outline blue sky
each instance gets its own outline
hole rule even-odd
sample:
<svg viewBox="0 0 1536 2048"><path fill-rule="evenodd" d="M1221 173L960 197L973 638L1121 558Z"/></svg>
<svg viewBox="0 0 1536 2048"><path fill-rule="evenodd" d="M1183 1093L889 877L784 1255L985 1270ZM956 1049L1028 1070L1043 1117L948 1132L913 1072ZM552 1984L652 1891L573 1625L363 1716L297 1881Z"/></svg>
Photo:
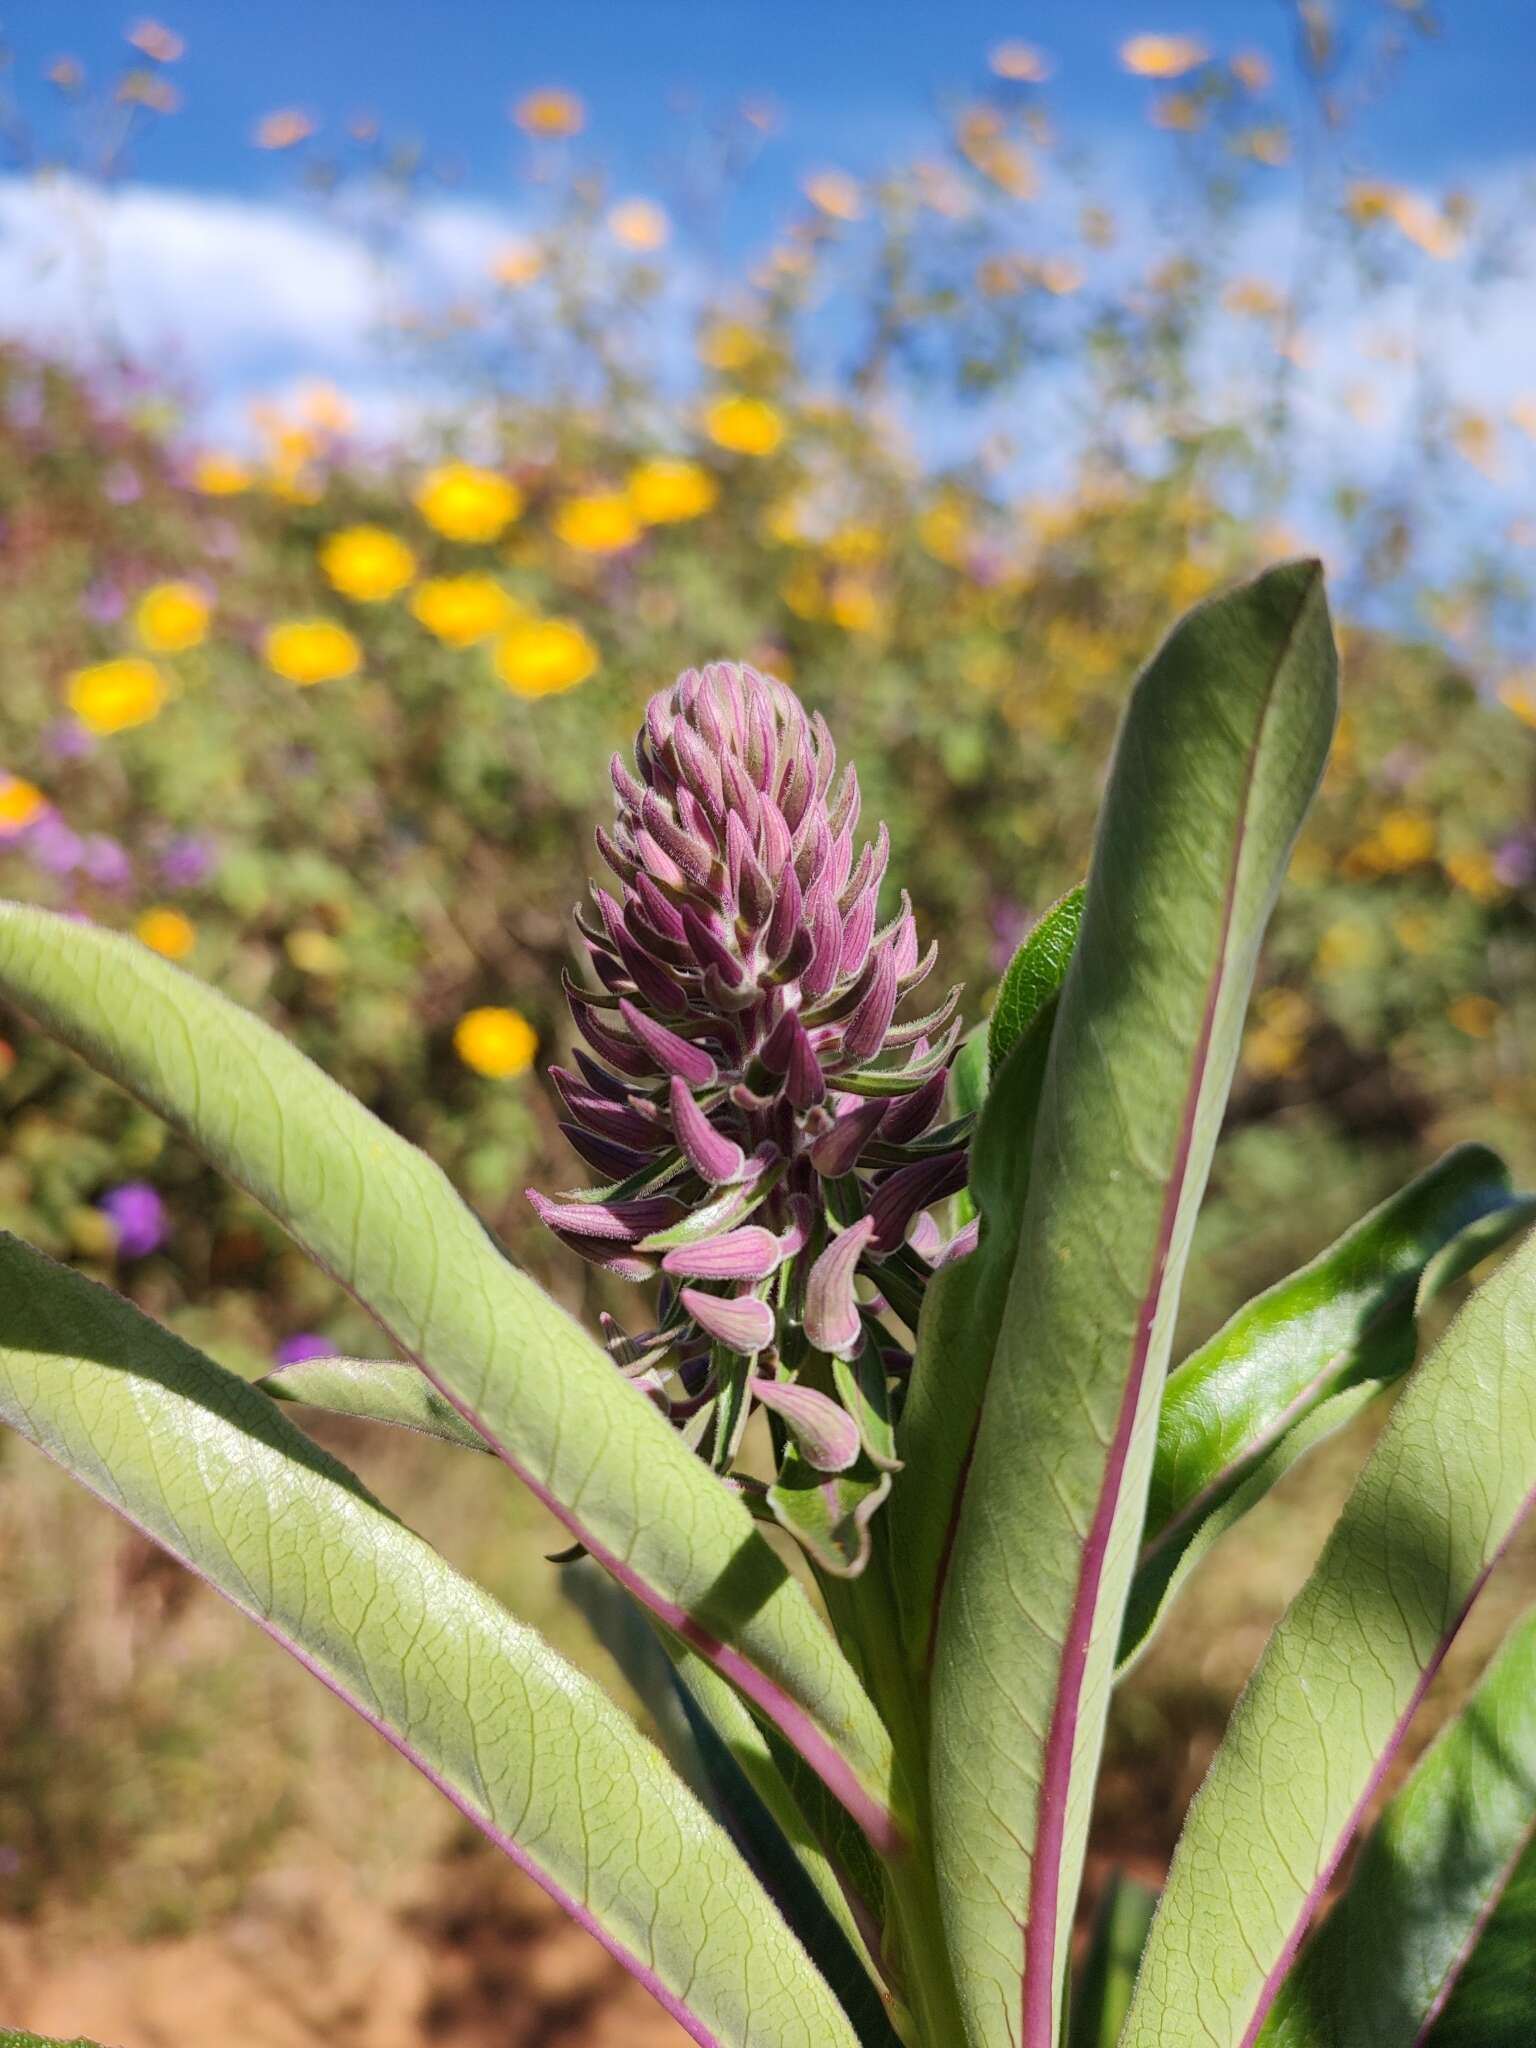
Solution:
<svg viewBox="0 0 1536 2048"><path fill-rule="evenodd" d="M1288 0L1036 0L702 0L217 0L168 0L158 13L189 45L176 71L186 106L140 153L139 172L156 183L239 192L273 190L283 173L247 146L252 124L273 106L299 104L334 124L360 108L464 161L472 189L494 194L508 164L508 102L529 85L560 82L580 91L593 109L592 137L619 178L642 181L664 172L679 94L709 107L751 93L772 95L788 117L762 182L788 186L805 163L834 157L856 171L872 169L926 129L936 104L983 79L986 49L1004 37L1023 37L1047 51L1057 66L1051 96L1073 128L1108 139L1143 122L1147 87L1118 70L1114 53L1126 35L1147 29L1196 33L1218 49L1264 48L1284 75L1294 32ZM1531 80L1536 74L1536 7L1531 0L1438 0L1443 32L1428 46L1410 32L1411 58L1365 130L1373 161L1392 176L1437 180L1533 150ZM65 50L99 74L120 60L130 8L117 0L71 0L68 6L29 5L0 14L23 84ZM1334 0L1344 37L1392 12L1391 0Z"/></svg>
<svg viewBox="0 0 1536 2048"><path fill-rule="evenodd" d="M0 0L0 42L10 42L22 105L55 107L43 73L66 53L100 81L130 58L123 29L141 12L158 14L188 45L172 71L184 108L151 130L113 194L36 186L0 168L0 329L48 347L87 348L105 335L173 376L192 394L194 428L213 439L248 435L250 401L319 376L341 383L379 433L409 432L434 403L420 379L380 359L373 339L381 296L371 251L353 223L301 197L296 160L251 147L255 123L277 107L302 107L319 121L322 144L361 111L462 166L459 183L427 198L407 246L408 283L484 289L491 256L527 215L516 166L527 150L508 109L530 87L561 84L581 94L591 116L580 149L605 167L613 190L674 200L679 159L707 114L766 95L783 117L724 224L725 251L694 251L680 235L671 270L689 286L662 304L663 344L691 363L691 321L719 273L762 247L808 171L832 165L863 175L935 146L938 115L987 83L987 50L1008 37L1036 44L1054 64L1048 99L1064 133L1094 148L1139 257L1169 144L1148 131L1149 82L1126 75L1115 53L1133 32L1193 34L1221 55L1258 48L1274 61L1277 110L1288 112L1295 14L1282 0L684 0L153 0L141 10L120 0L31 1L7 14ZM1334 0L1342 36L1356 40L1386 19L1403 21L1406 57L1389 90L1349 136L1350 157L1369 172L1435 193L1454 181L1508 209L1522 177L1536 178L1536 0L1438 0L1443 32L1426 42L1391 0ZM1481 299L1475 327L1465 321L1467 300L1439 276L1394 303L1400 321L1440 320L1457 403L1509 405L1536 386L1536 233L1527 274ZM1363 474L1390 467L1407 392L1378 365L1375 425L1341 420L1335 387L1360 372L1367 336L1353 307L1324 308L1311 432L1330 457L1344 434ZM1298 179L1290 174L1251 222L1241 260L1283 283L1295 260ZM977 414L930 409L924 451L947 457L978 437ZM1071 422L1038 421L1034 440L1057 462L1071 457ZM1524 466L1506 488L1525 490Z"/></svg>

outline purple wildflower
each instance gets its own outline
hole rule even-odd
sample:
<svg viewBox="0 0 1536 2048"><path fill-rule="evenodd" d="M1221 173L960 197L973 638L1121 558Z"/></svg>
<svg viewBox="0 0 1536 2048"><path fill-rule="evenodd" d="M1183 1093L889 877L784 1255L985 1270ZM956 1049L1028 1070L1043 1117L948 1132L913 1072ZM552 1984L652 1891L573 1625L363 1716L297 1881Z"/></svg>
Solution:
<svg viewBox="0 0 1536 2048"><path fill-rule="evenodd" d="M80 866L85 853L85 842L52 808L39 816L30 828L27 837L27 850L30 857L43 870L56 876L73 874Z"/></svg>
<svg viewBox="0 0 1536 2048"><path fill-rule="evenodd" d="M168 1236L168 1221L162 1200L155 1189L146 1182L129 1182L109 1190L98 1205L114 1227L118 1256L127 1259L141 1258L158 1250Z"/></svg>
<svg viewBox="0 0 1536 2048"><path fill-rule="evenodd" d="M297 1333L282 1341L274 1350L274 1363L280 1367L287 1367L315 1359L336 1356L336 1346L321 1335L311 1332Z"/></svg>
<svg viewBox="0 0 1536 2048"><path fill-rule="evenodd" d="M210 877L218 863L218 851L213 839L201 834L180 834L171 839L160 856L159 870L162 881L169 887L189 889L198 887Z"/></svg>
<svg viewBox="0 0 1536 2048"><path fill-rule="evenodd" d="M93 834L84 839L80 865L91 881L106 889L119 890L127 888L132 880L132 865L128 853L119 841L107 835Z"/></svg>
<svg viewBox="0 0 1536 2048"><path fill-rule="evenodd" d="M890 846L885 828L856 851L860 791L851 765L838 778L831 733L783 684L742 665L690 671L650 701L630 766L615 756L616 825L596 842L618 885L592 888L594 911L576 913L592 972L587 986L567 980L569 1008L589 1049L551 1075L569 1115L562 1129L607 1185L554 1199L528 1191L541 1219L572 1249L628 1279L661 1278L658 1327L636 1338L607 1327L617 1363L667 1409L719 1468L728 1466L749 1405L762 1402L813 1467L841 1471L857 1457L860 1424L835 1403L833 1360L884 1355L889 1373L906 1362L882 1316L914 1326L923 1286L945 1248L935 1228L921 1252L906 1240L923 1212L965 1184L965 1125L940 1128L958 989L927 1016L897 1022L897 1010L932 970L936 948L920 956L909 899L883 924L877 906Z"/></svg>

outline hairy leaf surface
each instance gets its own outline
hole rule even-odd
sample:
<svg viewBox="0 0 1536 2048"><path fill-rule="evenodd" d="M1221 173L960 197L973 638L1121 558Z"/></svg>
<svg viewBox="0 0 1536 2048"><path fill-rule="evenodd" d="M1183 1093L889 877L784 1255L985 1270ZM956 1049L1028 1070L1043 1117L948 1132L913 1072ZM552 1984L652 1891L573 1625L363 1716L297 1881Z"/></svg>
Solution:
<svg viewBox="0 0 1536 2048"><path fill-rule="evenodd" d="M1275 570L1184 619L1137 682L1122 730L1090 872L1080 934L1059 1001L1036 1123L1022 1226L956 1538L933 1678L935 1837L946 1917L974 2048L1055 2048L1071 1924L1123 1606L1137 1550L1180 1281L1232 1073L1259 944L1293 842L1326 758L1335 712L1335 659L1318 565L1302 562Z"/></svg>
<svg viewBox="0 0 1536 2048"><path fill-rule="evenodd" d="M893 1814L889 1739L846 1660L739 1500L703 1467L646 1398L617 1375L601 1347L504 1254L433 1162L357 1103L274 1030L135 942L46 912L0 905L0 993L170 1121L279 1218L302 1247L373 1312L393 1340L619 1582L766 1709L878 1841L901 1837Z"/></svg>
<svg viewBox="0 0 1536 2048"><path fill-rule="evenodd" d="M1439 1345L1410 1377L1310 1579L1272 1636L1187 1820L1150 1937L1124 2048L1253 2048L1308 1927L1415 1710L1478 1590L1536 1494L1536 1239L1529 1239L1469 1300Z"/></svg>
<svg viewBox="0 0 1536 2048"><path fill-rule="evenodd" d="M223 1593L352 1706L637 1975L697 2042L757 2048L855 2048L846 2018L728 1839L613 1702L374 1502L354 1476L295 1429L271 1402L104 1289L0 1235L0 1417Z"/></svg>

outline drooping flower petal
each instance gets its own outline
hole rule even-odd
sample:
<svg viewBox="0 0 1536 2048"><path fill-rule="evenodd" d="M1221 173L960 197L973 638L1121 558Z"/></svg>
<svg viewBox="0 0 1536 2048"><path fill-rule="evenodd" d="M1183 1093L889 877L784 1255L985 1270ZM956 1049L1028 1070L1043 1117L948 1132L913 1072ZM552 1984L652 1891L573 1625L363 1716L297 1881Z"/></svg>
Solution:
<svg viewBox="0 0 1536 2048"><path fill-rule="evenodd" d="M861 1442L857 1424L833 1398L805 1385L753 1376L747 1384L759 1402L781 1416L807 1462L819 1471L836 1472L847 1470L858 1458Z"/></svg>
<svg viewBox="0 0 1536 2048"><path fill-rule="evenodd" d="M759 1225L746 1225L698 1244L678 1247L664 1254L662 1270L676 1277L761 1280L770 1276L783 1261L784 1253L778 1236Z"/></svg>
<svg viewBox="0 0 1536 2048"><path fill-rule="evenodd" d="M857 1262L870 1243L877 1225L868 1215L835 1236L813 1265L807 1282L803 1321L807 1338L819 1350L835 1356L852 1357L862 1343L862 1327L854 1287Z"/></svg>
<svg viewBox="0 0 1536 2048"><path fill-rule="evenodd" d="M775 1335L775 1318L772 1308L765 1302L750 1296L718 1296L690 1286L680 1290L680 1301L703 1330L730 1349L744 1355L753 1355L768 1348Z"/></svg>

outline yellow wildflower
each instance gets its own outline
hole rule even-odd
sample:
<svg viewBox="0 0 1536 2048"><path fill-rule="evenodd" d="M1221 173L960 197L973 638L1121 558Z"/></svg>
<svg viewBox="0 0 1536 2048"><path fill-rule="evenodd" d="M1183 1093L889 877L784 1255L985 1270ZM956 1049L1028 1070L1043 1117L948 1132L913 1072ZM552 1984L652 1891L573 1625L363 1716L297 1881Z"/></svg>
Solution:
<svg viewBox="0 0 1536 2048"><path fill-rule="evenodd" d="M621 492L588 493L567 500L556 509L552 523L557 537L568 546L582 553L609 554L628 548L639 538L641 527L627 495Z"/></svg>
<svg viewBox="0 0 1536 2048"><path fill-rule="evenodd" d="M47 800L40 789L25 779L0 772L0 840L14 836L36 821L48 809Z"/></svg>
<svg viewBox="0 0 1536 2048"><path fill-rule="evenodd" d="M318 556L324 573L336 591L356 601L369 603L387 600L410 582L416 571L416 558L408 546L392 532L374 525L360 525L333 532L321 545Z"/></svg>
<svg viewBox="0 0 1536 2048"><path fill-rule="evenodd" d="M252 478L248 467L232 455L210 451L199 456L193 465L192 484L197 491L210 496L230 496L240 494L250 488Z"/></svg>
<svg viewBox="0 0 1536 2048"><path fill-rule="evenodd" d="M1442 862L1445 873L1454 886L1480 903L1487 904L1498 900L1504 892L1498 878L1493 857L1486 848L1461 848L1445 855Z"/></svg>
<svg viewBox="0 0 1536 2048"><path fill-rule="evenodd" d="M445 644L464 648L486 638L503 627L516 608L511 596L491 576L480 574L426 579L411 595L411 609L418 622Z"/></svg>
<svg viewBox="0 0 1536 2048"><path fill-rule="evenodd" d="M957 566L964 561L972 526L969 512L962 499L945 494L924 510L917 521L917 536L920 544L929 555L949 566Z"/></svg>
<svg viewBox="0 0 1536 2048"><path fill-rule="evenodd" d="M856 634L867 634L877 632L884 622L885 612L878 593L870 583L861 577L840 576L833 582L828 609L833 622L845 631Z"/></svg>
<svg viewBox="0 0 1536 2048"><path fill-rule="evenodd" d="M1373 936L1369 927L1357 918L1337 921L1324 933L1316 954L1316 966L1319 973L1328 977L1360 967L1368 963L1374 952Z"/></svg>
<svg viewBox="0 0 1536 2048"><path fill-rule="evenodd" d="M1493 1035L1501 1014L1500 1006L1491 998L1483 994L1469 993L1456 998L1448 1007L1446 1013L1449 1022L1460 1032L1477 1039L1487 1039Z"/></svg>
<svg viewBox="0 0 1536 2048"><path fill-rule="evenodd" d="M487 1006L469 1010L458 1020L452 1039L459 1058L475 1072L491 1079L512 1079L528 1071L538 1047L538 1038L531 1025L518 1011L506 1007Z"/></svg>
<svg viewBox="0 0 1536 2048"><path fill-rule="evenodd" d="M172 653L184 651L201 644L206 637L211 608L207 599L197 587L181 580L152 585L139 597L133 616L135 630L142 645L152 653Z"/></svg>
<svg viewBox="0 0 1536 2048"><path fill-rule="evenodd" d="M1525 724L1536 728L1536 669L1514 673L1504 679L1498 689L1499 701Z"/></svg>
<svg viewBox="0 0 1536 2048"><path fill-rule="evenodd" d="M1375 847L1380 864L1395 871L1410 868L1430 858L1434 851L1436 836L1435 820L1425 813L1402 808L1391 811L1382 819L1375 836Z"/></svg>
<svg viewBox="0 0 1536 2048"><path fill-rule="evenodd" d="M182 913L174 908L159 906L143 912L134 925L135 935L144 945L171 960L181 960L188 956L195 945L196 933L192 922Z"/></svg>
<svg viewBox="0 0 1536 2048"><path fill-rule="evenodd" d="M547 87L528 92L516 103L513 119L526 133L543 137L568 137L579 133L585 125L586 114L584 104L574 93L558 88Z"/></svg>
<svg viewBox="0 0 1536 2048"><path fill-rule="evenodd" d="M1008 40L993 46L988 55L988 64L994 75L1011 82L1042 83L1051 75L1052 65L1044 53L1034 46L1018 40Z"/></svg>
<svg viewBox="0 0 1536 2048"><path fill-rule="evenodd" d="M670 232L670 222L664 209L655 202L642 198L633 198L616 204L607 215L607 228L614 238L626 247L643 252L653 252L665 246Z"/></svg>
<svg viewBox="0 0 1536 2048"><path fill-rule="evenodd" d="M314 927L299 927L286 936L284 943L288 957L299 971L317 977L331 977L339 973L345 964L345 955L330 935Z"/></svg>
<svg viewBox="0 0 1536 2048"><path fill-rule="evenodd" d="M630 473L627 486L629 503L637 518L646 525L677 523L697 518L712 509L718 497L718 486L713 476L699 465L685 459L657 457L639 463Z"/></svg>
<svg viewBox="0 0 1536 2048"><path fill-rule="evenodd" d="M716 444L730 452L757 457L770 455L779 446L784 434L784 422L778 411L764 400L738 394L721 397L712 403L705 416L706 431Z"/></svg>
<svg viewBox="0 0 1536 2048"><path fill-rule="evenodd" d="M286 620L272 627L265 636L264 653L268 665L281 677L298 687L308 687L352 675L361 664L362 650L351 632L336 622L321 618Z"/></svg>
<svg viewBox="0 0 1536 2048"><path fill-rule="evenodd" d="M1209 55L1206 46L1193 37L1177 35L1139 34L1127 40L1120 48L1120 60L1125 69L1139 76L1163 79L1177 78L1205 63Z"/></svg>
<svg viewBox="0 0 1536 2048"><path fill-rule="evenodd" d="M77 719L96 735L107 735L148 722L158 714L166 700L166 685L158 669L148 660L130 655L75 670L66 684L66 701Z"/></svg>
<svg viewBox="0 0 1536 2048"><path fill-rule="evenodd" d="M496 648L495 671L512 693L531 698L564 691L588 679L599 665L597 650L578 625L560 618L517 621L503 634Z"/></svg>
<svg viewBox="0 0 1536 2048"><path fill-rule="evenodd" d="M451 462L432 469L422 480L415 495L415 503L427 523L446 538L469 543L493 542L523 509L523 495L512 481L498 473L459 462Z"/></svg>

